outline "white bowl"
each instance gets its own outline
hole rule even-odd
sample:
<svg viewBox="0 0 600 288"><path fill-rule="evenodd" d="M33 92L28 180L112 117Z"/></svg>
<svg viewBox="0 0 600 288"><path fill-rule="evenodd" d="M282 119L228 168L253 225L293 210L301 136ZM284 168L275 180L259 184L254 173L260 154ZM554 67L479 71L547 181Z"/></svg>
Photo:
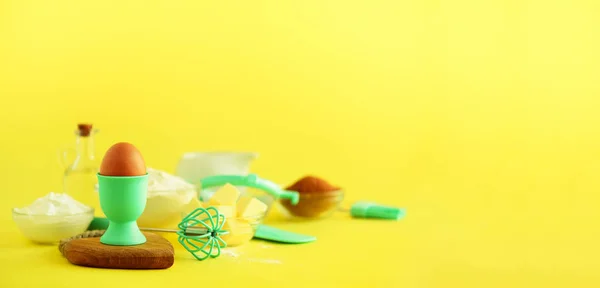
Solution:
<svg viewBox="0 0 600 288"><path fill-rule="evenodd" d="M190 212L195 208L199 207L198 195L195 189L156 190L149 190L146 205L144 211L137 221L139 227L154 228L173 228L179 223L184 215Z"/></svg>
<svg viewBox="0 0 600 288"><path fill-rule="evenodd" d="M65 238L69 238L86 231L94 216L94 209L90 207L90 210L81 213L70 215L32 215L20 213L13 209L13 219L24 236L34 242L44 244L54 244Z"/></svg>

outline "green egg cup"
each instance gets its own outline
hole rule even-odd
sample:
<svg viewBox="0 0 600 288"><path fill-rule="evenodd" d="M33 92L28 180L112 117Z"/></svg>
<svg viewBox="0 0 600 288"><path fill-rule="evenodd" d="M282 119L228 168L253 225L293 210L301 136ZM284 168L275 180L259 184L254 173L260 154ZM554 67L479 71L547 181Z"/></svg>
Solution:
<svg viewBox="0 0 600 288"><path fill-rule="evenodd" d="M145 243L146 239L140 230L136 222L143 212L146 206L148 179L148 174L141 176L104 176L97 173L99 189L100 206L109 221L109 226L99 241L105 245L128 246L139 245Z"/></svg>

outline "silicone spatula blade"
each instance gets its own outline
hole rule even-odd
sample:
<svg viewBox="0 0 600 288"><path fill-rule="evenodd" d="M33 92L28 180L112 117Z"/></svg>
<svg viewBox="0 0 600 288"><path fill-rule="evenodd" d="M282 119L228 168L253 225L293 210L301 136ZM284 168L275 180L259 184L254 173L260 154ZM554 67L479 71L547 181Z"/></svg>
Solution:
<svg viewBox="0 0 600 288"><path fill-rule="evenodd" d="M316 241L316 236L305 235L283 230L273 227L261 224L258 227L254 237L259 239L272 241L281 243L292 244L301 244Z"/></svg>

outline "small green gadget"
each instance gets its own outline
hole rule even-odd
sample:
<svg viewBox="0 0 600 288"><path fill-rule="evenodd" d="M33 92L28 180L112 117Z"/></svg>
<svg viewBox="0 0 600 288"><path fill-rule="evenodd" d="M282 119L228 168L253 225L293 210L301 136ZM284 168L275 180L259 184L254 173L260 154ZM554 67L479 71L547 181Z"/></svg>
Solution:
<svg viewBox="0 0 600 288"><path fill-rule="evenodd" d="M351 216L354 218L370 218L379 219L398 220L404 217L406 213L405 209L389 206L381 205L377 203L366 201L360 201L353 204L350 210Z"/></svg>

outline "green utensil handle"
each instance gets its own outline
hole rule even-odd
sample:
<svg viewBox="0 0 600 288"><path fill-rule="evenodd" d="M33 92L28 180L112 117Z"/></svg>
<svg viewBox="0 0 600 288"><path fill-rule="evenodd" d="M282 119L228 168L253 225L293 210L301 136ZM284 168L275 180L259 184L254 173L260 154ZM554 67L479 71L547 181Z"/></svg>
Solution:
<svg viewBox="0 0 600 288"><path fill-rule="evenodd" d="M404 208L399 208L390 206L380 205L380 204L368 201L360 201L353 204L350 210L351 216L355 218L372 218L381 219L398 220L402 218L407 214Z"/></svg>
<svg viewBox="0 0 600 288"><path fill-rule="evenodd" d="M201 189L225 185L228 183L235 186L245 186L260 189L268 193L276 198L287 199L295 206L299 201L299 194L294 191L287 191L282 189L276 184L268 180L263 179L254 174L250 174L246 176L242 175L223 175L211 176L201 179Z"/></svg>

